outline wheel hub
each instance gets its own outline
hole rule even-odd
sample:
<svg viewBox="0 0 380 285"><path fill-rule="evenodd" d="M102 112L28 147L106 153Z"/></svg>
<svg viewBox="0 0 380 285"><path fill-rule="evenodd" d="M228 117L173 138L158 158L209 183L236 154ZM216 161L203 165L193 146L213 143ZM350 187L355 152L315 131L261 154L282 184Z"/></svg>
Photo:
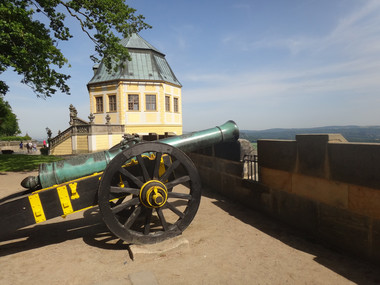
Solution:
<svg viewBox="0 0 380 285"><path fill-rule="evenodd" d="M161 182L157 180L150 180L143 185L140 190L139 197L140 201L145 207L150 208L158 208L164 206L167 200L168 194L167 195L168 192L166 186Z"/></svg>

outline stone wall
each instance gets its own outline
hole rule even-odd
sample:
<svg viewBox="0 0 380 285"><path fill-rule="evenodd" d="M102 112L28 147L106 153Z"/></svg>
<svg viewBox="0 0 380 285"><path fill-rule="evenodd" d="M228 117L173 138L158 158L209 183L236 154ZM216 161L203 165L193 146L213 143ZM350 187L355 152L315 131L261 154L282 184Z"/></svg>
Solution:
<svg viewBox="0 0 380 285"><path fill-rule="evenodd" d="M24 145L24 147L22 151L19 146L20 142L21 141L0 141L0 154L3 150L5 151L10 150L14 152L15 153L27 153L27 150L25 144L30 141L23 141ZM37 148L39 154L39 148L43 147L42 146L39 142L35 140L31 140L32 143L37 145Z"/></svg>
<svg viewBox="0 0 380 285"><path fill-rule="evenodd" d="M298 135L295 141L259 140L258 145L260 183L249 181L241 179L243 166L242 162L236 162L196 153L189 154L200 172L203 185L229 198L274 217L301 230L325 244L361 257L380 263L380 174L380 144L369 144L347 143L341 135L323 134L319 135Z"/></svg>

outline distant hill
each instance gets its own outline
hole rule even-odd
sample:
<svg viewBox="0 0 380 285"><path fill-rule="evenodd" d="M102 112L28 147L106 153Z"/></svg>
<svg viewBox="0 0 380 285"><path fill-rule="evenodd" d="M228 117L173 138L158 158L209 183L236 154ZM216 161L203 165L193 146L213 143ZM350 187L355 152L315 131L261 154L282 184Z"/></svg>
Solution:
<svg viewBox="0 0 380 285"><path fill-rule="evenodd" d="M248 140L255 143L259 139L276 139L295 140L295 136L298 134L305 134L328 133L337 133L341 134L350 142L373 142L380 143L380 126L370 126L366 127L356 126L326 126L328 127L306 128L301 128L283 129L279 128L255 131L256 130L240 130L240 137Z"/></svg>

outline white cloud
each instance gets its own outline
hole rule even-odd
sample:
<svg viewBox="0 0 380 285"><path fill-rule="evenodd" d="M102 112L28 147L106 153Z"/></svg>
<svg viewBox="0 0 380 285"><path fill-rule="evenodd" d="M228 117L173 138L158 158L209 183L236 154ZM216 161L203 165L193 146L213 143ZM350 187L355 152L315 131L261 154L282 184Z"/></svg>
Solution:
<svg viewBox="0 0 380 285"><path fill-rule="evenodd" d="M286 69L282 71L256 72L241 73L232 75L220 74L189 74L182 80L190 84L184 84L184 102L213 102L228 101L232 98L242 100L249 98L289 96L298 96L317 95L322 93L349 92L374 92L380 89L380 62L363 60L353 60L353 61L341 63L334 63L325 66L307 67L303 69ZM198 84L204 87L192 87L188 88L185 86L197 86Z"/></svg>
<svg viewBox="0 0 380 285"><path fill-rule="evenodd" d="M299 31L294 31L293 35L282 37L277 34L265 33L265 36L258 39L256 34L252 34L248 36L237 33L227 34L222 37L221 42L225 45L232 45L242 51L247 51L254 52L258 50L271 49L276 50L281 49L286 50L292 55L297 55L303 52L309 56L319 54L323 56L327 53L335 53L338 57L344 54L351 57L362 56L369 53L371 54L380 52L380 1L376 0L359 2L364 4L338 20L336 26L332 26L329 32L324 35L312 36L313 30L306 30L307 34L299 34ZM241 32L246 34L246 31Z"/></svg>
<svg viewBox="0 0 380 285"><path fill-rule="evenodd" d="M217 102L233 100L245 100L249 98L276 98L284 96L292 97L303 96L319 96L323 94L343 94L347 93L356 94L372 94L376 97L380 86L380 1L368 1L359 9L354 10L340 19L334 27L327 34L320 36L298 36L283 38L273 38L269 35L253 42L242 41L243 37L228 35L223 39L224 43L239 45L242 50L249 50L256 53L260 50L270 48L290 50L290 56L283 55L281 63L269 65L261 65L258 71L253 65L251 71L234 74L219 73L193 74L187 74L182 80L184 86L185 102Z"/></svg>

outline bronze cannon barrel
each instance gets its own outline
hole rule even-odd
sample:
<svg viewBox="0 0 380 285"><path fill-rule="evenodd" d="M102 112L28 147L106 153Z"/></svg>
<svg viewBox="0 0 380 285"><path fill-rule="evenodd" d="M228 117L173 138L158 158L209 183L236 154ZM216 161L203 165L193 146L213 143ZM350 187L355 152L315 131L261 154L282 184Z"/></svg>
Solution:
<svg viewBox="0 0 380 285"><path fill-rule="evenodd" d="M185 152L189 152L201 149L212 145L218 143L222 142L235 141L239 138L239 131L238 127L234 121L230 120L222 125L216 127L179 136L171 137L160 140L160 142L166 143L170 145L178 148Z"/></svg>
<svg viewBox="0 0 380 285"><path fill-rule="evenodd" d="M130 146L121 144L121 148L112 148L111 150L76 156L70 159L49 163L41 164L39 168L39 175L34 177L28 177L21 182L22 186L29 189L39 187L45 188L90 175L94 173L103 171L114 157L125 149ZM178 148L185 152L189 152L207 147L217 143L223 142L236 141L239 137L239 131L238 127L234 121L230 120L222 125L213 128L191 133L159 140L159 142L165 143Z"/></svg>

